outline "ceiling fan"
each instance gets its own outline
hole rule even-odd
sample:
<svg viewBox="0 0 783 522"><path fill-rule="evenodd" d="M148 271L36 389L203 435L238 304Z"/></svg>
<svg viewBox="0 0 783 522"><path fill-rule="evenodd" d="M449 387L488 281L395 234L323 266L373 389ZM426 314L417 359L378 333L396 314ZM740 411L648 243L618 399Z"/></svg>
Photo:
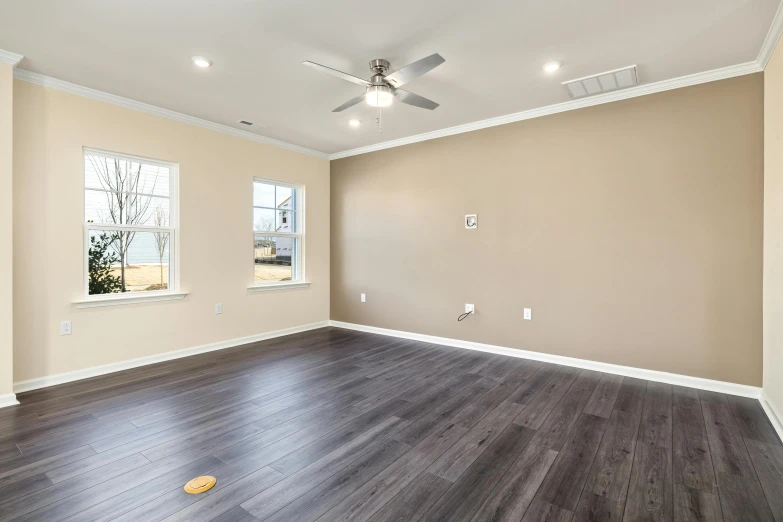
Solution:
<svg viewBox="0 0 783 522"><path fill-rule="evenodd" d="M437 108L439 104L417 94L398 88L416 79L445 62L444 58L436 53L412 63L388 75L384 74L390 69L390 63L384 59L372 60L369 64L370 68L374 73L368 81L343 72L309 61L302 62L303 64L318 70L364 87L366 92L349 100L331 112L340 112L363 101L374 107L386 107L392 104L394 98L406 104L430 110Z"/></svg>

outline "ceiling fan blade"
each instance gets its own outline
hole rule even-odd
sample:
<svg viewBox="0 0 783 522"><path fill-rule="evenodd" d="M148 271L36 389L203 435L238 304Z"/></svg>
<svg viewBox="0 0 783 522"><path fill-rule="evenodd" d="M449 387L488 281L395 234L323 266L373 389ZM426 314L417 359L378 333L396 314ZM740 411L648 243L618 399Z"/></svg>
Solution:
<svg viewBox="0 0 783 522"><path fill-rule="evenodd" d="M399 87L423 75L441 64L445 62L445 58L436 53L412 63L404 67L385 77L385 80L395 87Z"/></svg>
<svg viewBox="0 0 783 522"><path fill-rule="evenodd" d="M365 100L365 94L358 96L351 99L346 102L332 111L333 112L340 112L357 104Z"/></svg>
<svg viewBox="0 0 783 522"><path fill-rule="evenodd" d="M439 105L438 103L416 94L409 91L399 89L395 91L395 96L400 102L425 109L432 110L436 109Z"/></svg>
<svg viewBox="0 0 783 522"><path fill-rule="evenodd" d="M337 77L342 79L365 87L371 84L367 81L362 79L340 71L312 62L308 61L304 61L303 64L304 65L311 67L317 70Z"/></svg>

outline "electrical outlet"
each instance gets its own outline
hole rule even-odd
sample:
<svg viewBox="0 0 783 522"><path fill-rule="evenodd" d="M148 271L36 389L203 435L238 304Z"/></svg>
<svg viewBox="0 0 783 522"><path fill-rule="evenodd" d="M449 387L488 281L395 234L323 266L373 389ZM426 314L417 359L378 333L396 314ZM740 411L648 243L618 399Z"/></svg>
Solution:
<svg viewBox="0 0 783 522"><path fill-rule="evenodd" d="M366 295L363 293L361 293L361 302L366 302Z"/></svg>
<svg viewBox="0 0 783 522"><path fill-rule="evenodd" d="M530 308L524 308L524 319L527 320L532 320L532 309Z"/></svg>
<svg viewBox="0 0 783 522"><path fill-rule="evenodd" d="M60 328L60 335L71 335L72 331L72 326L71 321L61 321Z"/></svg>
<svg viewBox="0 0 783 522"><path fill-rule="evenodd" d="M223 310L223 308L222 303L218 303L216 304L215 305L215 314L222 314Z"/></svg>
<svg viewBox="0 0 783 522"><path fill-rule="evenodd" d="M465 304L465 313L475 313L475 308L474 304Z"/></svg>

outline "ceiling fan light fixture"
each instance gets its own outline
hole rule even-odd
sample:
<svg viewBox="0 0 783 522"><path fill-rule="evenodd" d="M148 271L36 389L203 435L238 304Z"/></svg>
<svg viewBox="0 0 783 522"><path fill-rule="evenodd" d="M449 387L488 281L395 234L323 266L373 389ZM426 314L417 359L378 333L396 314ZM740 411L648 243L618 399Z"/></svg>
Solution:
<svg viewBox="0 0 783 522"><path fill-rule="evenodd" d="M389 86L383 85L374 85L367 88L365 97L368 104L374 107L387 107L391 105L394 96Z"/></svg>

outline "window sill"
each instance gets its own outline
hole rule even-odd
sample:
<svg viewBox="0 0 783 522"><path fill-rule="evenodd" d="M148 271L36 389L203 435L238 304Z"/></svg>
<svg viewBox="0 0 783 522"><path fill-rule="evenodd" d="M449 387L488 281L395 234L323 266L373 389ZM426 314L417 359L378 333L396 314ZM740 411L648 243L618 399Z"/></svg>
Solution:
<svg viewBox="0 0 783 522"><path fill-rule="evenodd" d="M161 301L178 300L182 299L189 293L185 292L163 292L159 293L147 292L139 292L134 295L129 295L129 293L121 294L110 294L103 296L94 296L73 302L76 308L86 308L112 306L131 304L155 302Z"/></svg>
<svg viewBox="0 0 783 522"><path fill-rule="evenodd" d="M301 288L305 288L310 286L312 282L287 282L277 283L261 284L248 287L248 291L253 292L263 292L268 291L290 289Z"/></svg>

